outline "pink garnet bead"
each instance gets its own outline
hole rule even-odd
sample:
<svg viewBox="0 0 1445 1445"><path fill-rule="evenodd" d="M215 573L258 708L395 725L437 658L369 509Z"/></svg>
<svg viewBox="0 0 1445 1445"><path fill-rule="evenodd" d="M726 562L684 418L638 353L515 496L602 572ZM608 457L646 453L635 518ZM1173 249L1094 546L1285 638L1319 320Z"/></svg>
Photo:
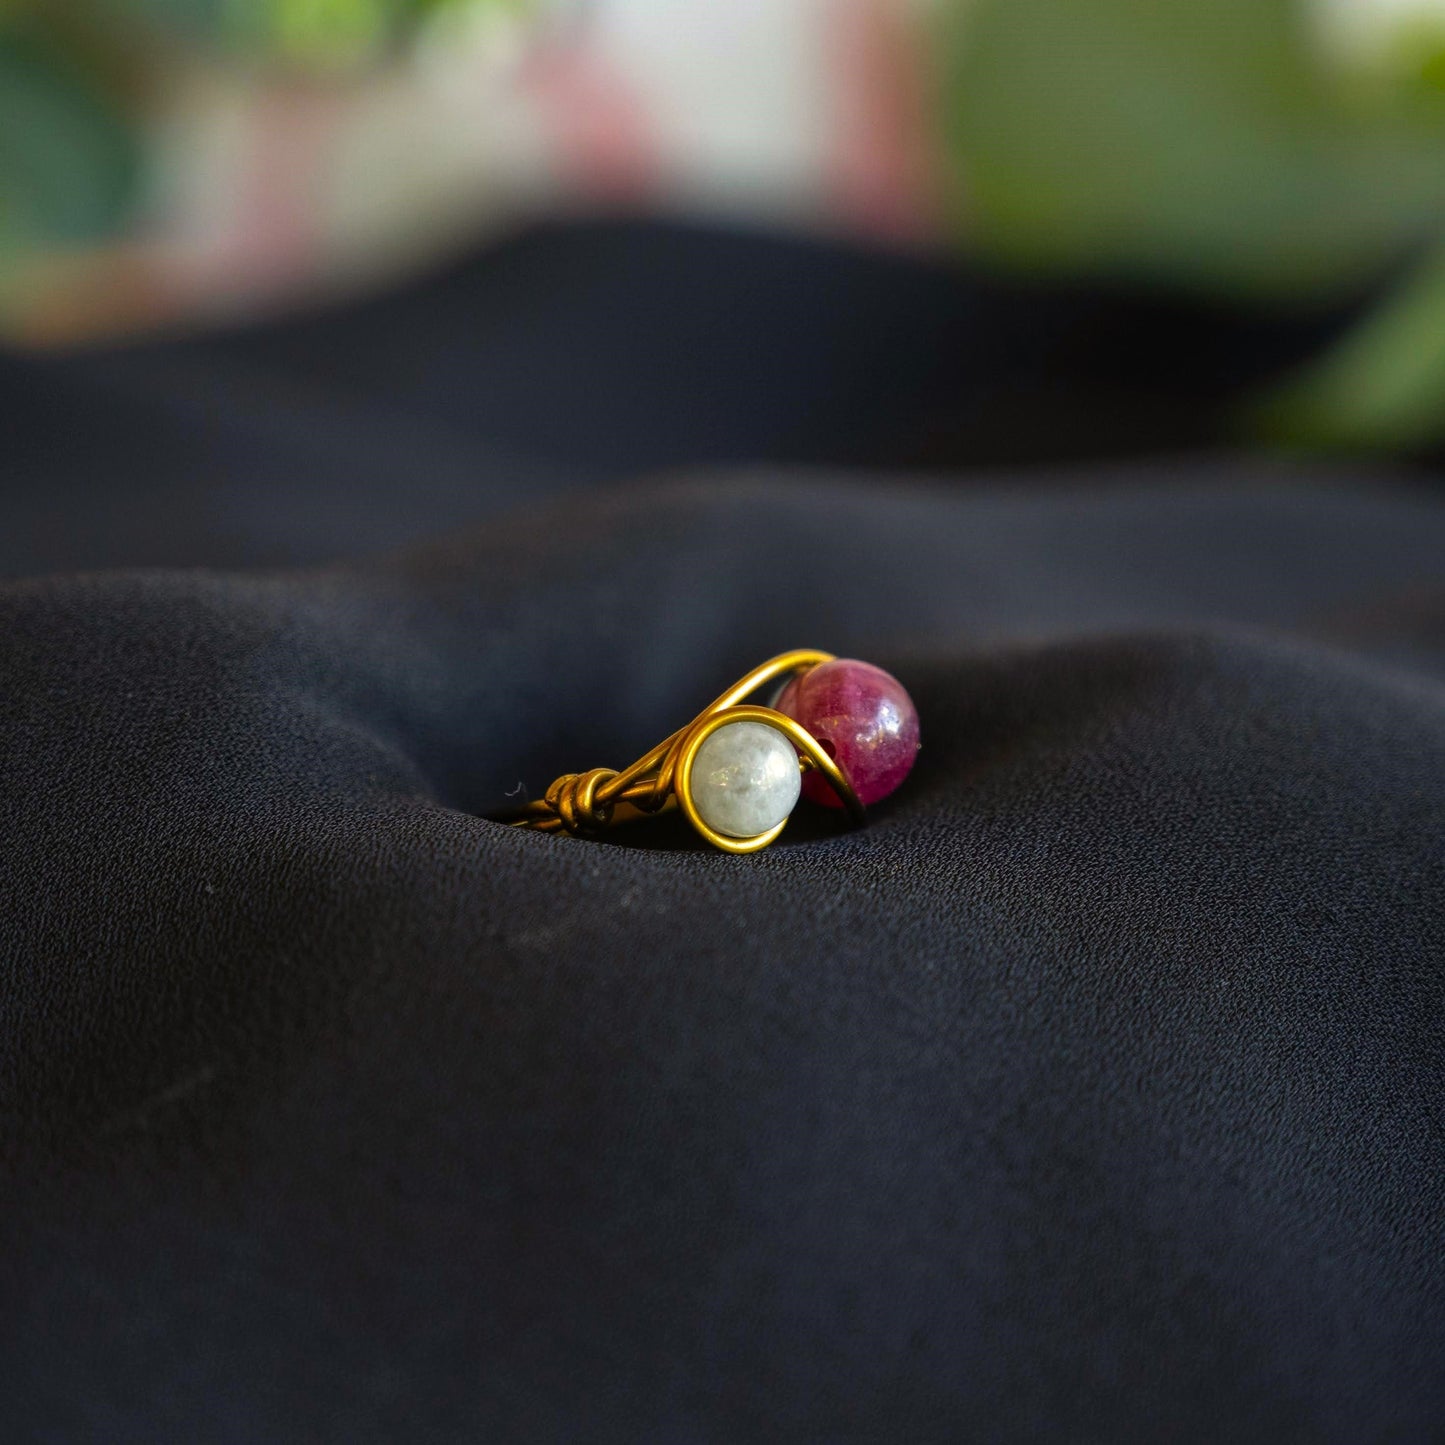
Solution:
<svg viewBox="0 0 1445 1445"><path fill-rule="evenodd" d="M801 724L837 762L864 806L890 795L911 771L921 741L918 713L906 690L890 673L868 663L851 659L834 659L790 680L772 706ZM813 771L803 776L802 796L835 809L843 806L826 780Z"/></svg>

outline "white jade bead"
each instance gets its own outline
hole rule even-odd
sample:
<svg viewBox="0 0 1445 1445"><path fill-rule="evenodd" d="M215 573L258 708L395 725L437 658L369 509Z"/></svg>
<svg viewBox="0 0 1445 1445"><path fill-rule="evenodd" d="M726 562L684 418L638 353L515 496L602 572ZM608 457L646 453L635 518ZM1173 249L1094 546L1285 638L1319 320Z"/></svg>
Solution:
<svg viewBox="0 0 1445 1445"><path fill-rule="evenodd" d="M716 832L734 838L754 837L788 818L800 795L800 772L797 754L792 742L778 729L757 721L740 721L721 726L701 743L692 763L690 793L699 816Z"/></svg>

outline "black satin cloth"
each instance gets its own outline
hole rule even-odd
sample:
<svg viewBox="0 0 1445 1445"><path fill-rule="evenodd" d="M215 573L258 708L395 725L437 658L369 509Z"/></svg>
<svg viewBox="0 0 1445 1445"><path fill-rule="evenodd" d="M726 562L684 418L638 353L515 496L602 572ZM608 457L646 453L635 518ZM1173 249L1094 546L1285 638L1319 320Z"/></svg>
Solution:
<svg viewBox="0 0 1445 1445"><path fill-rule="evenodd" d="M1123 298L1034 292L838 249L653 225L544 230L390 298L266 327L50 361L5 357L0 679L0 1436L7 1441L1428 1441L1445 1416L1445 508L1432 474L1262 461L1221 449L1238 394L1311 344L1306 325L1234 321ZM749 859L707 851L674 819L589 843L510 830L486 816L565 769L630 762L756 661L792 645L866 657L899 674L920 706L924 749L911 780L858 831L801 808L778 845Z"/></svg>

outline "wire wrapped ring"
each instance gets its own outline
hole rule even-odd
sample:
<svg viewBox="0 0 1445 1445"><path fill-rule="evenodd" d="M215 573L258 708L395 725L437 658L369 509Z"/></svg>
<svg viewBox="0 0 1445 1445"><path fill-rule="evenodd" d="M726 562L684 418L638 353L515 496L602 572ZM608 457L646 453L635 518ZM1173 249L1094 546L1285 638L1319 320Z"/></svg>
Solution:
<svg viewBox="0 0 1445 1445"><path fill-rule="evenodd" d="M705 841L727 852L744 855L766 847L781 834L799 792L801 778L812 772L823 781L857 824L864 820L864 807L844 771L826 748L797 720L774 708L744 701L766 685L786 675L800 677L835 659L831 653L801 649L778 655L750 671L694 719L622 771L599 768L556 778L542 798L527 804L511 821L518 827L583 836L598 833L619 821L660 812L675 804ZM715 756L707 765L708 788L697 787L698 761L705 748ZM771 731L771 735L746 731L747 724ZM769 822L770 810L782 815Z"/></svg>

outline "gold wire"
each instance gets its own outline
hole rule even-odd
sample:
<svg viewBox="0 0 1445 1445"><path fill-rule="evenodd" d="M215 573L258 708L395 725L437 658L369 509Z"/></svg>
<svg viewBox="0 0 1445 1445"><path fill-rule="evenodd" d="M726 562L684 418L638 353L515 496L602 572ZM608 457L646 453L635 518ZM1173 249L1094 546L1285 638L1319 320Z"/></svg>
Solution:
<svg viewBox="0 0 1445 1445"><path fill-rule="evenodd" d="M770 829L748 838L734 838L712 829L699 815L691 794L692 767L698 749L710 734L732 722L758 721L785 733L800 754L799 765L802 772L817 771L826 779L855 822L862 822L865 810L836 762L798 722L771 708L744 704L743 700L785 673L801 674L834 657L831 653L799 648L779 655L757 666L717 698L690 723L668 736L624 771L599 768L555 778L542 798L530 802L511 821L514 826L577 835L597 832L614 823L677 806L700 835L719 849L736 854L752 853L771 844L786 826L786 818Z"/></svg>

